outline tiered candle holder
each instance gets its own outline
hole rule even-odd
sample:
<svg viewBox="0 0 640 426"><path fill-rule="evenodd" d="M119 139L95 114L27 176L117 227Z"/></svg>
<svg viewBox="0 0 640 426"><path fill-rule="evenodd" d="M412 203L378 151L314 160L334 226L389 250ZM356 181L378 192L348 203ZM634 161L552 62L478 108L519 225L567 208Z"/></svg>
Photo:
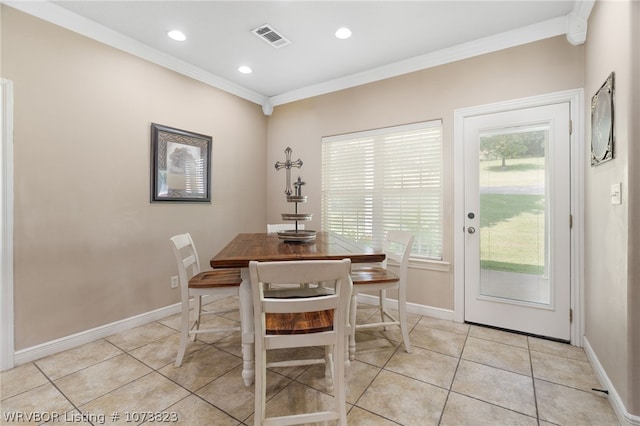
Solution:
<svg viewBox="0 0 640 426"><path fill-rule="evenodd" d="M295 213L281 213L282 219L286 221L294 221L296 225L294 229L277 232L279 238L287 242L305 242L314 241L316 237L316 231L312 230L305 230L299 228L299 221L310 221L312 218L312 214L304 213L299 213L298 208L298 203L306 203L307 197L302 195L302 187L305 183L300 178L294 183L295 189L295 195L291 195L290 172L291 167L301 168L303 163L300 159L294 162L291 161L291 155L292 151L289 147L285 150L286 158L285 162L277 162L275 166L276 170L280 170L282 168L286 168L286 187L285 192L288 203L295 203Z"/></svg>

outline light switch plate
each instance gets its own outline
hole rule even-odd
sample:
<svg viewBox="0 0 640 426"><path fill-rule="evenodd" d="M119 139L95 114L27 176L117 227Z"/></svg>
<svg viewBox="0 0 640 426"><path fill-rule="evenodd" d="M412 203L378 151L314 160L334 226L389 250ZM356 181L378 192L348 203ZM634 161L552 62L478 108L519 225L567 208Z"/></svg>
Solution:
<svg viewBox="0 0 640 426"><path fill-rule="evenodd" d="M616 183L611 186L611 204L618 205L622 204L621 191L621 183Z"/></svg>

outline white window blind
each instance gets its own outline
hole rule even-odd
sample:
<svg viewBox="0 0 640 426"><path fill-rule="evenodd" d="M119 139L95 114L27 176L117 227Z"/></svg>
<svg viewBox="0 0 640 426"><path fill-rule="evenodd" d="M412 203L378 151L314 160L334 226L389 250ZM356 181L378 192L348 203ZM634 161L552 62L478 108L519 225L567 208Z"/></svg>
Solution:
<svg viewBox="0 0 640 426"><path fill-rule="evenodd" d="M442 152L442 120L438 120L407 125L322 138L322 229L337 233L358 242L381 248L384 234L388 230L411 230L416 236L411 257L417 257L442 260L442 181L441 174Z"/></svg>

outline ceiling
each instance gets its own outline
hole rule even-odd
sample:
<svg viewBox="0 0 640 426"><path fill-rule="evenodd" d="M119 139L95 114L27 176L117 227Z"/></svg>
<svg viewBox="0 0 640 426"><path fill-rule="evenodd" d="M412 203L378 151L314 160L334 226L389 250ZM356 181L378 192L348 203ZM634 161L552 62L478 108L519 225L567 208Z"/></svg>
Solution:
<svg viewBox="0 0 640 426"><path fill-rule="evenodd" d="M500 1L430 1L95 1L5 2L12 6L193 77L270 108L275 105L405 73L456 60L562 34L575 44L582 42L593 1L530 0ZM266 23L292 43L276 49L250 31ZM338 40L333 33L342 26L349 27L354 35L346 40ZM179 42L167 38L167 32L177 28L186 34L188 40ZM250 75L238 72L239 65L248 65L253 71Z"/></svg>

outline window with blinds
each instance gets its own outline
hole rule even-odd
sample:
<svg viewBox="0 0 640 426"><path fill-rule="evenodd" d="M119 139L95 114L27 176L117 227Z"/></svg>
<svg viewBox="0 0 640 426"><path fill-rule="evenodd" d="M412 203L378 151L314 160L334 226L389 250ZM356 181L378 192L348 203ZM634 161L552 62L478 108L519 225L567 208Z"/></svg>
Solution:
<svg viewBox="0 0 640 426"><path fill-rule="evenodd" d="M323 230L337 233L358 242L380 248L385 232L389 230L411 230L416 236L411 257L442 260L442 120L437 120L406 125L322 138L322 226Z"/></svg>

